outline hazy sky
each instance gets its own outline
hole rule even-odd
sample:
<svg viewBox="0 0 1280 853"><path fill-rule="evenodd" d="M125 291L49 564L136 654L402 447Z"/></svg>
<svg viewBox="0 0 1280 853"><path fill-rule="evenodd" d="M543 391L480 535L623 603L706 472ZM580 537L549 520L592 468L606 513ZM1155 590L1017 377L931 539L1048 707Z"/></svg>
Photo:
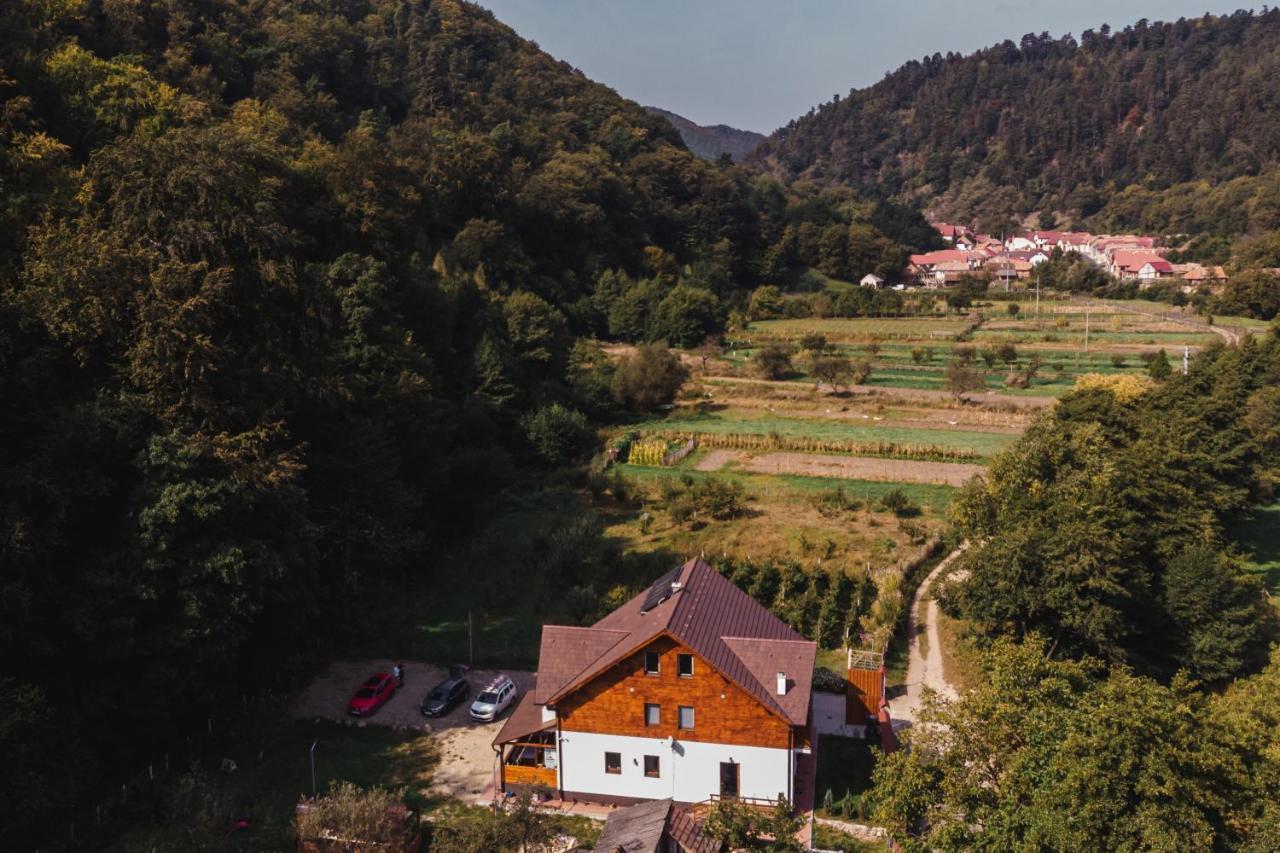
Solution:
<svg viewBox="0 0 1280 853"><path fill-rule="evenodd" d="M523 36L537 42L545 50L639 103L664 107L702 124L722 123L768 133L835 95L872 83L907 60L950 50L968 52L1009 38L1016 41L1027 32L1078 33L1107 23L1117 30L1144 17L1154 21L1233 11L1248 0L1213 0L477 0Z"/></svg>

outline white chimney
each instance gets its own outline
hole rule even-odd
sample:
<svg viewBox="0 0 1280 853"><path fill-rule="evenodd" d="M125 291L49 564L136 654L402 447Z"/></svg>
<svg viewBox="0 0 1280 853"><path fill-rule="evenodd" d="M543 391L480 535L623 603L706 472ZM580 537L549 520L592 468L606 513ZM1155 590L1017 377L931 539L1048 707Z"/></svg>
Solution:
<svg viewBox="0 0 1280 853"><path fill-rule="evenodd" d="M671 584L671 590L673 594L682 590L682 583L679 581L673 581Z"/></svg>
<svg viewBox="0 0 1280 853"><path fill-rule="evenodd" d="M777 694L781 696L785 696L787 692L787 679L784 672L777 672Z"/></svg>

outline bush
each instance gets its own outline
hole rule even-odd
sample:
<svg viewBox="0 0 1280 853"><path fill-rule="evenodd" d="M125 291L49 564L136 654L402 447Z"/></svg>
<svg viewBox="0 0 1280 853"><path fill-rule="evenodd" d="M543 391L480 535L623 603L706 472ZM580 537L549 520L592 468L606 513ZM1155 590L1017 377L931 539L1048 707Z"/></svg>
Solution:
<svg viewBox="0 0 1280 853"><path fill-rule="evenodd" d="M891 512L899 518L908 518L920 515L922 511L920 506L915 503L900 489L893 489L881 498L880 502L884 509Z"/></svg>
<svg viewBox="0 0 1280 853"><path fill-rule="evenodd" d="M741 514L745 508L745 497L743 487L737 481L714 478L707 478L694 485L690 491L690 497L699 513L707 515L716 520L729 520Z"/></svg>
<svg viewBox="0 0 1280 853"><path fill-rule="evenodd" d="M1126 359L1124 355L1119 353L1111 355L1110 359L1112 366L1118 369L1124 367L1126 363Z"/></svg>
<svg viewBox="0 0 1280 853"><path fill-rule="evenodd" d="M302 839L316 839L328 835L359 841L371 845L398 844L417 831L416 820L402 820L395 816L397 809L403 805L404 792L377 788L363 789L349 782L335 783L329 793L311 800L307 808L299 810L295 817L295 834Z"/></svg>
<svg viewBox="0 0 1280 853"><path fill-rule="evenodd" d="M593 435L585 415L556 403L540 408L525 418L524 424L526 435L537 455L547 464L558 465L574 461L586 453L593 443Z"/></svg>
<svg viewBox="0 0 1280 853"><path fill-rule="evenodd" d="M762 377L773 380L782 378L792 373L792 354L790 348L779 344L770 344L758 351L754 358L754 362Z"/></svg>
<svg viewBox="0 0 1280 853"><path fill-rule="evenodd" d="M661 344L649 344L638 347L633 355L624 359L615 372L613 386L614 399L621 404L637 410L649 410L671 403L679 389L688 378L688 373L677 357Z"/></svg>

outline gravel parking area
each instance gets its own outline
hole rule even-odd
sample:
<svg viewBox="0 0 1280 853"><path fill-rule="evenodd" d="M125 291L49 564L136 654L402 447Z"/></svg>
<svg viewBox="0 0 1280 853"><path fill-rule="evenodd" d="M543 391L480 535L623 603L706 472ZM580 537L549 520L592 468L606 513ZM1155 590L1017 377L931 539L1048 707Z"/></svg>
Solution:
<svg viewBox="0 0 1280 853"><path fill-rule="evenodd" d="M473 697L499 672L491 670L471 670L466 676L471 685L471 696L443 717L427 719L419 710L422 700L430 689L446 677L447 668L414 661L404 661L406 685L373 715L356 723L418 729L430 732L440 746L440 760L430 792L448 795L474 803L493 777L495 756L490 743L505 721L506 713L493 723L481 723L471 719L468 710ZM306 719L321 718L345 722L354 720L346 712L347 702L360 684L374 672L391 670L394 661L386 660L336 661L325 673L294 699L290 706L291 716ZM521 695L533 688L535 674L525 671L503 670L517 685Z"/></svg>

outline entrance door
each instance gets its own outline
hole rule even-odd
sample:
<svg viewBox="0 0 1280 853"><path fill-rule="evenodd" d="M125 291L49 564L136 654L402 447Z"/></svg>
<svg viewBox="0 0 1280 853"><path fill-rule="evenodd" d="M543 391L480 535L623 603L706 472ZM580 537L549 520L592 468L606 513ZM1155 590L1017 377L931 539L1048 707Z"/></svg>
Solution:
<svg viewBox="0 0 1280 853"><path fill-rule="evenodd" d="M720 795L722 799L736 799L739 795L739 777L740 765L733 762L721 762L720 767Z"/></svg>

